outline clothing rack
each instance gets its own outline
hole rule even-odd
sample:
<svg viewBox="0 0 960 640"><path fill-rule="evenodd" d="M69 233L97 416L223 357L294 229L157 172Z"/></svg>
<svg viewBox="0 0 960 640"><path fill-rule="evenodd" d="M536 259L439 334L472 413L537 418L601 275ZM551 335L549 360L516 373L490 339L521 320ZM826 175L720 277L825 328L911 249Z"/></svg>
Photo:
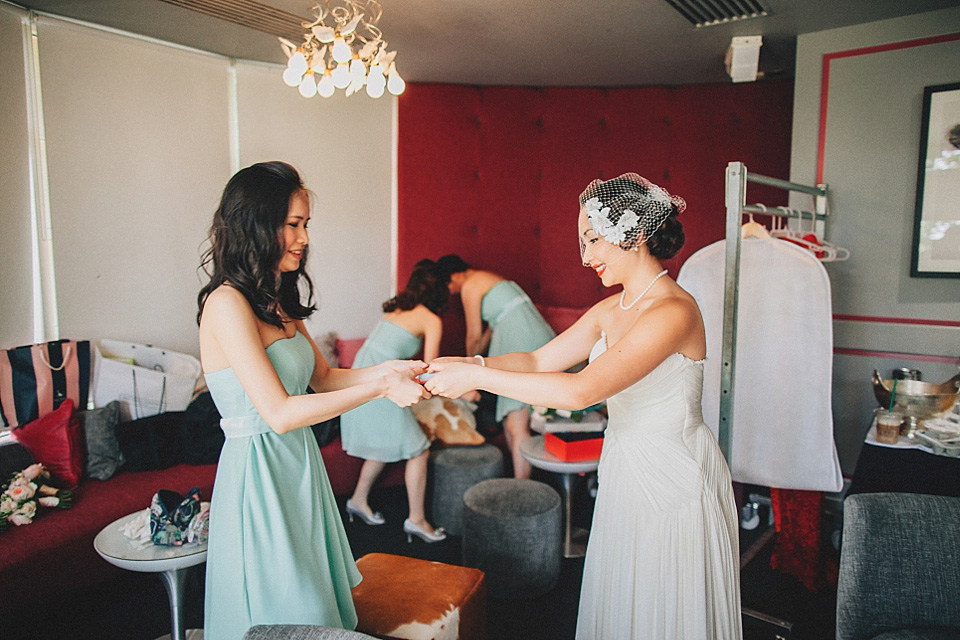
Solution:
<svg viewBox="0 0 960 640"><path fill-rule="evenodd" d="M721 362L721 387L719 405L718 443L725 458L730 464L731 424L735 387L734 360L735 362L740 266L742 213L755 213L781 217L817 220L826 220L828 190L827 185L808 186L748 172L743 162L729 162L725 173L726 241L723 320ZM814 195L816 211L811 212L783 207L766 207L762 205L746 205L746 186L748 182Z"/></svg>
<svg viewBox="0 0 960 640"><path fill-rule="evenodd" d="M724 296L721 362L721 386L719 404L718 442L725 458L730 465L731 421L734 405L736 344L741 246L742 242L741 229L743 213L755 213L781 217L817 220L825 220L827 216L828 185L808 186L748 172L743 162L731 162L727 165L725 177L726 234ZM746 205L746 186L748 182L814 195L815 201L815 211L811 212L783 207L768 207L761 205ZM777 630L777 637L791 637L792 623L742 606L742 615ZM774 531L771 527L741 558L741 569L755 556L759 549L771 539Z"/></svg>

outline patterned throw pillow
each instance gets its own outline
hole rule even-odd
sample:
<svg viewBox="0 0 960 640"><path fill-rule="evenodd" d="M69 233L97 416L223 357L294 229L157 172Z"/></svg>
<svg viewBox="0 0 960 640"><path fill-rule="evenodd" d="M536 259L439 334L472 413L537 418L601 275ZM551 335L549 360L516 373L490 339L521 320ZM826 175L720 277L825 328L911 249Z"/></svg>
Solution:
<svg viewBox="0 0 960 640"><path fill-rule="evenodd" d="M417 420L430 440L438 439L449 445L478 445L484 443L485 439L476 429L476 421L474 413L476 406L461 399L451 399L434 396L413 405L412 409Z"/></svg>

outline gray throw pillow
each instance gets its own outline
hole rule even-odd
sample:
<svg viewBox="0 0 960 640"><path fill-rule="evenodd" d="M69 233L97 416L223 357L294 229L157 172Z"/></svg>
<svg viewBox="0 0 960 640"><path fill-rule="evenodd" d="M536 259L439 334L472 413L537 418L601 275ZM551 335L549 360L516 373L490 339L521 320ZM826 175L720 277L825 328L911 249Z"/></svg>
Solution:
<svg viewBox="0 0 960 640"><path fill-rule="evenodd" d="M106 480L113 476L119 468L125 461L118 442L115 429L120 417L120 405L118 401L113 401L102 407L80 413L84 431L87 448L87 462L86 475L99 480Z"/></svg>

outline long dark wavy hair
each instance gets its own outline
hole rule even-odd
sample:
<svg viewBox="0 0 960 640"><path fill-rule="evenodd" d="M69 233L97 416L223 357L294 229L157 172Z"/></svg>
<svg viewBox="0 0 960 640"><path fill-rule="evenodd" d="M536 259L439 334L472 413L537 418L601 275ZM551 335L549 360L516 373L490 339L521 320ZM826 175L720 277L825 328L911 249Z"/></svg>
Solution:
<svg viewBox="0 0 960 640"><path fill-rule="evenodd" d="M312 281L306 273L307 247L297 271L279 273L278 265L286 250L283 239L283 228L288 215L291 198L298 192L308 193L296 169L286 163L276 161L256 164L239 171L228 181L213 219L209 234L209 247L202 256L200 267L209 278L209 282L198 292L198 325L209 294L222 284L228 284L243 294L259 320L282 329L280 310L290 318L298 320L308 317L315 310ZM301 288L306 293L307 305L301 302Z"/></svg>
<svg viewBox="0 0 960 640"><path fill-rule="evenodd" d="M385 313L397 310L407 311L415 308L418 304L422 304L435 314L442 317L447 310L449 299L449 291L442 278L436 262L428 259L424 259L416 263L404 289L394 297L383 303L382 308Z"/></svg>

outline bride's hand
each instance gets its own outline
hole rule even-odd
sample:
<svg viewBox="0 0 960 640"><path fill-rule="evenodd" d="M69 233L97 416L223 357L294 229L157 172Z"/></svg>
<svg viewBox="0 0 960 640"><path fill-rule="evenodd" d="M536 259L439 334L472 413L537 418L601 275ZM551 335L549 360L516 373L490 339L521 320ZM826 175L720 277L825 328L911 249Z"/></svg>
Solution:
<svg viewBox="0 0 960 640"><path fill-rule="evenodd" d="M427 372L433 374L424 384L425 389L435 395L451 398L456 398L477 389L476 376L483 370L470 363L464 362L460 359L439 359L431 362Z"/></svg>

